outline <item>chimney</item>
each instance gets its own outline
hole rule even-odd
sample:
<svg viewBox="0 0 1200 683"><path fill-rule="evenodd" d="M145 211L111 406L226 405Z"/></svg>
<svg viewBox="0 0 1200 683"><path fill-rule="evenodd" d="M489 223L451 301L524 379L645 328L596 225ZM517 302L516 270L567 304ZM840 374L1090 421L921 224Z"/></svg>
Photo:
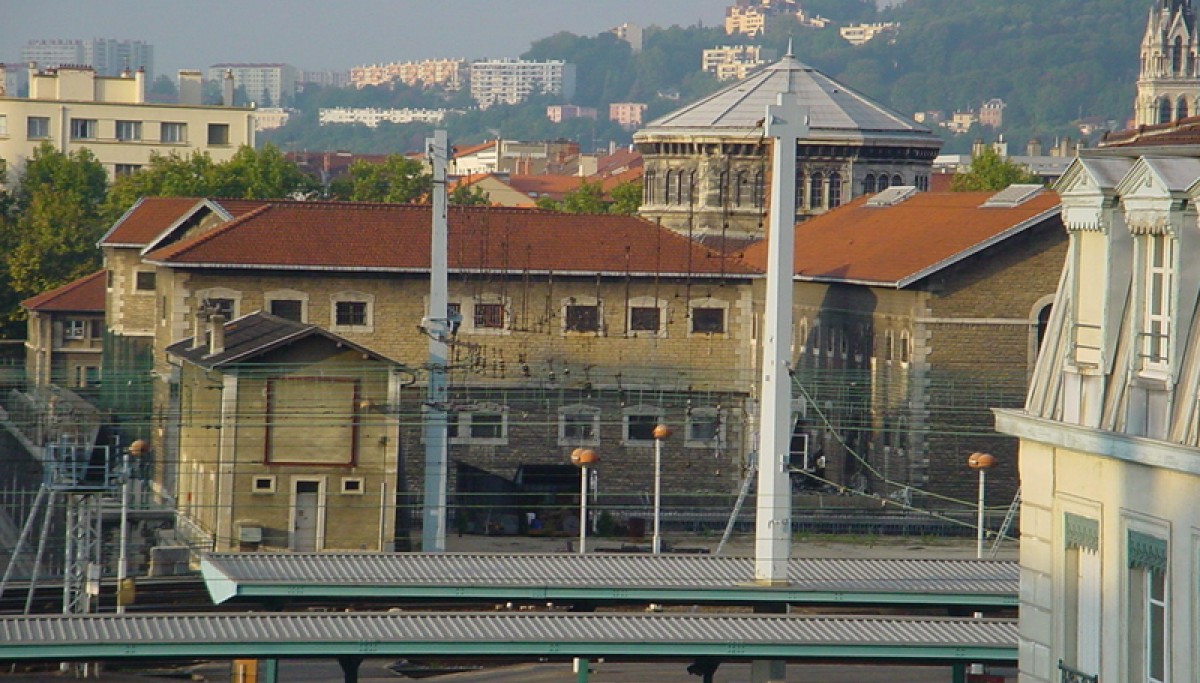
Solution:
<svg viewBox="0 0 1200 683"><path fill-rule="evenodd" d="M179 70L178 75L178 104L185 105L197 106L202 104L202 85L203 81L201 72L197 70Z"/></svg>
<svg viewBox="0 0 1200 683"><path fill-rule="evenodd" d="M136 71L133 76L135 83L135 102L139 104L145 103L146 83L145 81L146 75L144 67L139 67Z"/></svg>
<svg viewBox="0 0 1200 683"><path fill-rule="evenodd" d="M234 77L231 69L226 69L222 84L222 102L223 106L230 107L234 106L234 91L235 93Z"/></svg>
<svg viewBox="0 0 1200 683"><path fill-rule="evenodd" d="M1033 138L1028 141L1026 148L1026 154L1029 156L1042 156L1042 146L1040 140Z"/></svg>
<svg viewBox="0 0 1200 683"><path fill-rule="evenodd" d="M204 345L205 331L205 323L207 315L206 309L202 306L195 311L193 322L193 334L190 349L194 350L200 348Z"/></svg>
<svg viewBox="0 0 1200 683"><path fill-rule="evenodd" d="M210 332L209 356L217 355L224 352L225 348L225 333L224 329L225 319L224 315L219 313L215 313L209 316Z"/></svg>
<svg viewBox="0 0 1200 683"><path fill-rule="evenodd" d="M971 151L972 157L977 157L982 155L985 149L985 144L982 138L976 138L973 143Z"/></svg>

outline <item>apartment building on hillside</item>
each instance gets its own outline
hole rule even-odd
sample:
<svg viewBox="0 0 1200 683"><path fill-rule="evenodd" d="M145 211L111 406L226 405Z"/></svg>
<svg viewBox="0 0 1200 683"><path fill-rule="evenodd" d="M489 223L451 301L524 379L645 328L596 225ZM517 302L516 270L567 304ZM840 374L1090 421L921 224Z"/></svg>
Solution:
<svg viewBox="0 0 1200 683"><path fill-rule="evenodd" d="M224 63L212 65L207 72L208 81L221 82L227 73L232 74L235 88L243 89L248 102L263 107L278 107L291 105L295 98L297 84L300 74L299 70L290 65L279 63L260 64L238 63Z"/></svg>
<svg viewBox="0 0 1200 683"><path fill-rule="evenodd" d="M549 94L568 100L574 96L576 85L576 65L557 60L543 62L503 59L475 62L470 65L470 91L473 98L483 110L495 104L518 104L534 94Z"/></svg>
<svg viewBox="0 0 1200 683"><path fill-rule="evenodd" d="M152 82L154 78L154 47L143 41L107 39L70 40L58 39L30 40L21 49L21 59L24 64L35 63L46 69L64 66L91 66L99 76L116 77L127 71L132 72L141 69L147 74L147 79Z"/></svg>

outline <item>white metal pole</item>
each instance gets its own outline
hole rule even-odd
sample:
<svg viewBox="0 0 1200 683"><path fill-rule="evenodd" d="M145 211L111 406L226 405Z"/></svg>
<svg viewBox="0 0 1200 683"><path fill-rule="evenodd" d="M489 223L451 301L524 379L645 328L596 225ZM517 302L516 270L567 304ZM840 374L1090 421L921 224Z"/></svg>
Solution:
<svg viewBox="0 0 1200 683"><path fill-rule="evenodd" d="M586 554L587 527L588 521L587 500L589 476L589 467L585 465L581 467L580 509L579 530L580 534L578 554Z"/></svg>
<svg viewBox="0 0 1200 683"><path fill-rule="evenodd" d="M790 479L791 395L790 361L793 315L794 241L797 139L808 134L807 109L799 105L795 93L790 92L778 94L777 103L766 108L765 135L773 139L767 272L764 314L764 332L761 384L761 428L759 436L755 579L762 584L782 584L787 582L787 570L791 548L792 508Z"/></svg>
<svg viewBox="0 0 1200 683"><path fill-rule="evenodd" d="M129 491L131 474L129 453L127 449L123 455L122 493L120 515L120 544L117 571L117 600L116 613L121 614L125 613L124 596L124 584L128 574L128 559L127 555L128 539L128 532L127 528L129 500Z"/></svg>
<svg viewBox="0 0 1200 683"><path fill-rule="evenodd" d="M979 473L978 509L977 528L977 559L983 559L983 554L984 538L985 494L986 469L980 468Z"/></svg>
<svg viewBox="0 0 1200 683"><path fill-rule="evenodd" d="M426 140L433 168L430 282L429 310L425 330L430 338L429 344L427 400L423 410L423 427L426 445L422 539L422 552L445 552L447 513L446 509L448 472L447 415L448 394L446 375L448 352L448 228L446 170L448 147L446 130L436 130L433 137Z"/></svg>
<svg viewBox="0 0 1200 683"><path fill-rule="evenodd" d="M656 437L654 455L654 497L652 550L653 554L661 554L661 461L662 439Z"/></svg>

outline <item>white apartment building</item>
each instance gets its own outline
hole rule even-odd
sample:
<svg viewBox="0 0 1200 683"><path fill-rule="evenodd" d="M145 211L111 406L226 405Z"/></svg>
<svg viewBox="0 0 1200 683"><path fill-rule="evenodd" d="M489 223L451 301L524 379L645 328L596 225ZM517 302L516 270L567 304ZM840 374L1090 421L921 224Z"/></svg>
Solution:
<svg viewBox="0 0 1200 683"><path fill-rule="evenodd" d="M254 146L254 109L244 107L154 104L145 102L145 74L141 72L118 78L99 77L91 67L62 67L58 69L30 72L30 92L27 98L0 96L0 155L11 179L40 144L48 142L65 154L83 148L89 149L112 176L130 173L148 163L153 153L187 155L196 151L207 153L215 162L229 160L241 145Z"/></svg>
<svg viewBox="0 0 1200 683"><path fill-rule="evenodd" d="M35 63L42 68L56 68L60 66L91 66L99 76L115 77L126 71L144 70L149 81L154 79L154 47L142 41L107 39L69 40L53 39L49 40L30 40L22 47L21 58L24 64Z"/></svg>
<svg viewBox="0 0 1200 683"><path fill-rule="evenodd" d="M443 109L436 110L403 108L399 109L359 108L336 107L318 109L319 126L353 124L361 124L372 128L376 127L382 122L401 124L420 122L435 124L442 122L451 110Z"/></svg>
<svg viewBox="0 0 1200 683"><path fill-rule="evenodd" d="M558 60L543 62L504 59L474 62L470 67L470 91L472 97L483 110L495 104L518 104L536 92L552 94L569 100L574 95L576 83L576 65Z"/></svg>
<svg viewBox="0 0 1200 683"><path fill-rule="evenodd" d="M883 33L899 29L899 24L894 22L879 22L881 23L862 24L840 27L839 32L840 36L852 45L857 46L862 45Z"/></svg>
<svg viewBox="0 0 1200 683"><path fill-rule="evenodd" d="M263 107L277 107L290 105L294 100L299 71L291 65L279 63L265 64L250 64L225 63L212 65L207 71L207 80L220 82L227 72L233 74L234 88L243 88L248 101Z"/></svg>
<svg viewBox="0 0 1200 683"><path fill-rule="evenodd" d="M410 87L420 84L427 86L439 86L451 91L456 91L462 88L468 77L469 70L467 61L463 59L440 59L365 65L352 68L349 75L350 83L359 89L369 86L385 85L398 81Z"/></svg>
<svg viewBox="0 0 1200 683"><path fill-rule="evenodd" d="M724 46L702 50L702 70L713 74L721 81L743 79L754 70L766 63L761 54L762 50L760 46L754 45L743 45L739 46Z"/></svg>

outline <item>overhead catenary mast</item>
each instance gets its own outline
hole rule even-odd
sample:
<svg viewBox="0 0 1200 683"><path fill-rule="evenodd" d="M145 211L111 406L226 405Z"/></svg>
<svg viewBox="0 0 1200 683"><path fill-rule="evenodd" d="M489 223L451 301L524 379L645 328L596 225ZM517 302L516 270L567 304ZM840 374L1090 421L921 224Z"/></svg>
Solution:
<svg viewBox="0 0 1200 683"><path fill-rule="evenodd" d="M427 399L423 408L423 431L426 446L422 535L422 552L444 552L446 543L448 462L448 394L446 373L450 327L448 312L448 227L446 171L448 147L446 130L436 130L433 137L425 139L432 166L432 219L430 265L430 289L428 315L423 321L423 329L430 339L429 345Z"/></svg>

